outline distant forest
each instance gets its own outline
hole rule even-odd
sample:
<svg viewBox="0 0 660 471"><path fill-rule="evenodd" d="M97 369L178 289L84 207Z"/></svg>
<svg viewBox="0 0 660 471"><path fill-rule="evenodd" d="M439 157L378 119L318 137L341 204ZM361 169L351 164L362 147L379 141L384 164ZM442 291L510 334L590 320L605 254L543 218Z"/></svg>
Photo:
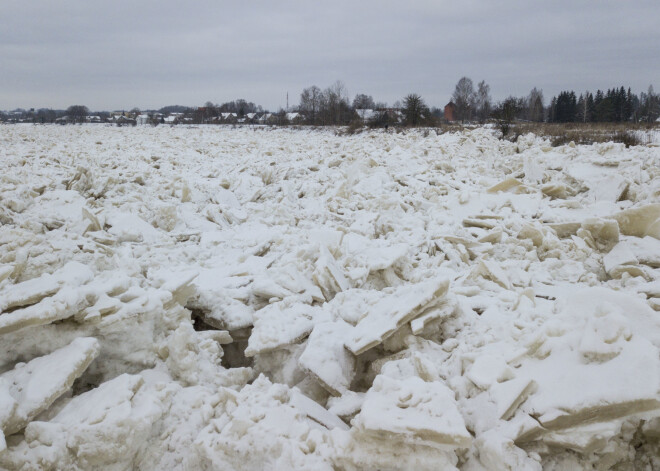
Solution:
<svg viewBox="0 0 660 471"><path fill-rule="evenodd" d="M492 120L505 121L564 123L625 122L638 122L655 123L660 117L660 95L655 93L652 86L637 95L623 85L606 90L576 92L572 90L563 91L546 103L542 90L534 88L524 97L511 96L498 102L492 100L489 86L484 80L476 84L468 77L462 77L456 85L448 103L438 107L429 107L420 95L412 93L390 105L375 100L371 95L359 93L351 100L344 82L337 81L324 89L314 85L306 88L301 92L297 105L271 112L254 103L241 99L218 104L209 101L198 107L174 105L155 110L142 110L134 108L121 114L128 119L136 119L138 115L149 116L151 124L167 123L167 116L177 115L177 122L192 123L256 123L285 124L289 122L312 125L344 125L359 122L375 125L402 124L414 126L436 125L441 122L484 123ZM90 111L84 105L72 105L67 110L37 109L22 109L0 112L0 122L112 122L118 111Z"/></svg>

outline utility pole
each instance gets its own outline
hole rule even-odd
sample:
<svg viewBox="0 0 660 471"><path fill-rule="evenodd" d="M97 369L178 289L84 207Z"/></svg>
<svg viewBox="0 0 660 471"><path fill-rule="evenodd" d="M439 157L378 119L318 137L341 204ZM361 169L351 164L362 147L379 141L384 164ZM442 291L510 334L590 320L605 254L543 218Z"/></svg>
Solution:
<svg viewBox="0 0 660 471"><path fill-rule="evenodd" d="M289 110L289 97L288 92L287 90L286 99L286 111L288 114Z"/></svg>

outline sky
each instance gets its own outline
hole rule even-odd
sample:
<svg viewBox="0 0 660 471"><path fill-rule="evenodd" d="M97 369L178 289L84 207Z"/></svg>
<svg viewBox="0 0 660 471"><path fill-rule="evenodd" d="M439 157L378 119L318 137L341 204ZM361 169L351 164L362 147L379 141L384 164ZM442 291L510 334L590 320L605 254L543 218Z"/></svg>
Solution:
<svg viewBox="0 0 660 471"><path fill-rule="evenodd" d="M119 0L105 1L75 0L1 0L0 29L0 109L43 107L63 109L73 104L84 104L92 110L153 109L175 104L197 106L243 98L273 111L286 106L287 92L290 106L295 106L303 89L314 84L323 89L341 79L351 99L358 93L370 94L377 101L391 104L410 93L419 93L429 106L444 106L461 76L471 77L475 84L484 79L490 86L493 99L527 95L533 86L543 90L546 103L561 90L592 91L624 85L639 94L651 85L660 90L660 0L555 0L371 1L221 1Z"/></svg>

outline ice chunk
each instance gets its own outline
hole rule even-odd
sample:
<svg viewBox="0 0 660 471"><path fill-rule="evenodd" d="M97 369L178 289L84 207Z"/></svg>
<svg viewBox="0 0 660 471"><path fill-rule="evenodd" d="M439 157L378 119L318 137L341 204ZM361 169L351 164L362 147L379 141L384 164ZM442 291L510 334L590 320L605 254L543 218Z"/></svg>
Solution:
<svg viewBox="0 0 660 471"><path fill-rule="evenodd" d="M557 183L552 183L550 184L544 185L541 189L544 194L552 198L565 199L569 197L570 192L566 185L561 184Z"/></svg>
<svg viewBox="0 0 660 471"><path fill-rule="evenodd" d="M201 469L316 469L327 470L332 469L323 451L327 449L329 430L319 421L328 422L332 420L316 408L310 410L308 401L303 407L292 398L296 394L285 385L271 383L263 375L247 386L239 392L224 389L220 391L220 406L209 424L198 434L193 446L202 463ZM339 424L333 420L338 427L334 431L339 439L344 432ZM309 418L310 413L317 418Z"/></svg>
<svg viewBox="0 0 660 471"><path fill-rule="evenodd" d="M626 179L619 175L614 174L605 176L599 180L597 184L591 185L590 191L596 201L606 201L615 202L620 201L628 190L630 184Z"/></svg>
<svg viewBox="0 0 660 471"><path fill-rule="evenodd" d="M342 418L352 418L359 412L364 402L365 393L357 393L349 390L347 391L339 397L330 397L327 402L328 410L334 414Z"/></svg>
<svg viewBox="0 0 660 471"><path fill-rule="evenodd" d="M582 223L581 228L589 232L597 249L602 250L608 250L616 244L619 240L619 227L616 221L608 220L604 220L596 218L589 218Z"/></svg>
<svg viewBox="0 0 660 471"><path fill-rule="evenodd" d="M496 223L495 222L483 219L467 218L462 221L463 226L468 227L473 227L486 229L490 230L496 227Z"/></svg>
<svg viewBox="0 0 660 471"><path fill-rule="evenodd" d="M589 318L585 327L583 335L579 345L579 351L585 361L600 362L609 360L620 354L624 347L626 342L631 341L632 333L628 321L621 313L604 311L598 313L594 316Z"/></svg>
<svg viewBox="0 0 660 471"><path fill-rule="evenodd" d="M558 223L551 223L547 224L550 228L554 230L557 235L560 239L567 238L571 236L575 235L582 225L580 222L562 222Z"/></svg>
<svg viewBox="0 0 660 471"><path fill-rule="evenodd" d="M270 278L265 276L260 276L255 279L251 285L251 289L253 294L268 300L273 299L271 298L283 299L292 294L292 292L280 285Z"/></svg>
<svg viewBox="0 0 660 471"><path fill-rule="evenodd" d="M481 259L470 274L470 278L474 279L481 277L492 281L506 289L511 289L512 285L505 271L499 266L495 262Z"/></svg>
<svg viewBox="0 0 660 471"><path fill-rule="evenodd" d="M647 265L654 268L660 267L660 240L649 236L642 238L629 238L626 243L631 252L634 254L640 264Z"/></svg>
<svg viewBox="0 0 660 471"><path fill-rule="evenodd" d="M660 203L655 203L631 209L624 210L612 216L618 222L621 232L626 235L641 237L650 236L660 240Z"/></svg>
<svg viewBox="0 0 660 471"><path fill-rule="evenodd" d="M603 257L603 262L606 272L613 277L620 277L625 268L637 265L638 261L634 254L626 242L619 242L610 252Z"/></svg>
<svg viewBox="0 0 660 471"><path fill-rule="evenodd" d="M316 263L316 268L313 275L314 281L318 284L327 300L331 299L336 293L347 290L350 286L348 281L343 271L327 248L321 245L320 254Z"/></svg>
<svg viewBox="0 0 660 471"><path fill-rule="evenodd" d="M355 357L344 348L344 340L349 334L352 327L341 319L335 322L328 322L317 324L309 337L304 351L299 359L300 366L318 380L324 388L334 396L339 396L347 391L355 374Z"/></svg>
<svg viewBox="0 0 660 471"><path fill-rule="evenodd" d="M345 345L353 354L357 355L379 344L389 337L403 325L416 317L433 304L439 302L447 293L449 285L448 280L435 279L411 285L403 285L383 297L374 305L370 307L369 311L355 327Z"/></svg>
<svg viewBox="0 0 660 471"><path fill-rule="evenodd" d="M70 400L49 422L61 424L72 428L76 426L99 424L116 414L123 415L121 411L127 401L131 400L144 381L142 376L123 374L107 382L103 382L100 386ZM38 426L39 422L33 422L27 427L33 431Z"/></svg>
<svg viewBox="0 0 660 471"><path fill-rule="evenodd" d="M654 311L643 301L632 296L601 288L592 288L578 291L557 303L564 308L546 322L542 343L536 347L535 359L523 362L516 375L533 379L538 385L538 390L522 407L536 417L543 427L554 431L591 423L608 421L660 408L660 360L657 347L660 343L660 324Z"/></svg>
<svg viewBox="0 0 660 471"><path fill-rule="evenodd" d="M58 279L51 275L43 275L43 276L7 287L4 292L0 294L0 311L4 311L8 309L34 304L38 302L45 297L56 293L60 287L60 283Z"/></svg>
<svg viewBox="0 0 660 471"><path fill-rule="evenodd" d="M554 432L546 434L542 437L543 443L552 446L573 450L582 454L589 454L604 449L608 442L621 431L621 423L618 421L597 423L565 430L560 432Z"/></svg>
<svg viewBox="0 0 660 471"><path fill-rule="evenodd" d="M162 401L172 391L171 387L158 390L145 391L142 376L123 374L91 390L73 398L47 422L41 421L30 422L25 430L25 439L30 450L26 462L32 464L36 462L45 467L68 469L128 469L135 466L135 457L138 450L143 450L149 438L152 425L164 412ZM10 450L7 462L21 462L21 446Z"/></svg>
<svg viewBox="0 0 660 471"><path fill-rule="evenodd" d="M526 192L527 188L518 180L514 178L509 178L491 187L487 190L489 194L490 193L505 192L522 193Z"/></svg>
<svg viewBox="0 0 660 471"><path fill-rule="evenodd" d="M528 378L516 378L511 380L500 383L495 383L488 391L490 398L495 404L497 408L497 415L502 420L507 420L512 417L518 408L529 396L536 389L536 383L532 380Z"/></svg>
<svg viewBox="0 0 660 471"><path fill-rule="evenodd" d="M420 335L427 326L440 319L444 319L452 316L457 312L458 304L455 296L447 296L436 305L423 312L420 316L412 320L410 324L412 331L415 335Z"/></svg>
<svg viewBox="0 0 660 471"><path fill-rule="evenodd" d="M340 418L300 392L295 389L291 393L290 404L304 413L310 418L330 430L337 428L341 430L348 430L349 428Z"/></svg>
<svg viewBox="0 0 660 471"><path fill-rule="evenodd" d="M362 409L351 424L362 433L373 438L385 440L403 441L410 444L419 444L434 447L446 445L457 447L470 447L471 436L466 429L464 421L456 405L453 392L440 381L426 382L416 377L411 377L404 380L398 380L380 374L374 381L373 385L366 394Z"/></svg>
<svg viewBox="0 0 660 471"><path fill-rule="evenodd" d="M12 274L14 270L14 266L10 265L0 265L0 283L7 279Z"/></svg>
<svg viewBox="0 0 660 471"><path fill-rule="evenodd" d="M83 284L90 280L93 276L92 270L78 262L70 262L51 275L47 274L41 276L18 284L7 286L4 291L0 294L0 311L34 304L40 301L44 298L57 292L62 285L66 284L76 286Z"/></svg>
<svg viewBox="0 0 660 471"><path fill-rule="evenodd" d="M276 302L254 313L255 319L254 326L248 342L248 346L245 351L246 356L251 357L261 353L265 353L298 342L307 336L312 331L314 314L319 308L299 303Z"/></svg>
<svg viewBox="0 0 660 471"><path fill-rule="evenodd" d="M496 383L508 380L513 378L513 370L507 364L503 358L497 355L491 354L484 354L479 356L471 366L466 375L473 383L482 389L486 390Z"/></svg>
<svg viewBox="0 0 660 471"><path fill-rule="evenodd" d="M542 231L537 227L531 224L527 224L520 230L517 236L518 239L527 239L531 240L535 247L539 247L543 244L544 236Z"/></svg>
<svg viewBox="0 0 660 471"><path fill-rule="evenodd" d="M157 241L161 238L161 232L152 226L137 215L129 213L116 213L108 216L108 224L111 226L108 230L109 233L117 237L120 242L136 242L153 243Z"/></svg>
<svg viewBox="0 0 660 471"><path fill-rule="evenodd" d="M0 377L0 453L6 449L6 444L3 430L7 429L7 425L14 415L18 405L16 401L12 396L10 392L10 385L7 380Z"/></svg>
<svg viewBox="0 0 660 471"><path fill-rule="evenodd" d="M37 415L48 408L54 401L71 387L75 379L81 375L98 355L100 350L99 342L94 338L77 338L68 345L55 351L48 355L34 359L26 364L19 364L12 370L0 376L10 383L10 392L19 405L4 429L5 435L9 435L22 429Z"/></svg>
<svg viewBox="0 0 660 471"><path fill-rule="evenodd" d="M29 326L40 325L44 325L73 316L89 306L93 301L93 295L89 296L87 290L75 287L64 287L52 297L46 298L36 304L1 315L0 316L0 334L4 334L16 331Z"/></svg>
<svg viewBox="0 0 660 471"><path fill-rule="evenodd" d="M478 460L483 467L483 471L497 470L500 471L542 471L542 467L540 463L534 460L523 450L517 447L511 439L503 435L501 431L497 429L492 429L480 435L475 442L475 446L478 451ZM465 467L468 469L475 469L471 467Z"/></svg>

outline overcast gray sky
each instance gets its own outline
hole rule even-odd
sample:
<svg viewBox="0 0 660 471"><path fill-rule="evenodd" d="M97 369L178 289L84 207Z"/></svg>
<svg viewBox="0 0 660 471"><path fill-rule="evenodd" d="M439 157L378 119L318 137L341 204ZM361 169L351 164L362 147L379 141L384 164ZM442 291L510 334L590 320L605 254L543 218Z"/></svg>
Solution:
<svg viewBox="0 0 660 471"><path fill-rule="evenodd" d="M631 86L636 93L660 84L660 0L569 0L357 1L272 1L68 0L0 0L0 109L40 107L65 108L72 104L83 104L94 110L156 108L171 104L202 105L207 101L220 103L241 97L274 110L285 105L288 90L291 105L297 104L301 89L314 84L324 88L341 78L352 97L363 92L390 104L412 91L421 94L430 106L445 105L461 75L488 82L494 99L527 94L533 86L543 89L546 99L564 89L604 89L614 86Z"/></svg>

